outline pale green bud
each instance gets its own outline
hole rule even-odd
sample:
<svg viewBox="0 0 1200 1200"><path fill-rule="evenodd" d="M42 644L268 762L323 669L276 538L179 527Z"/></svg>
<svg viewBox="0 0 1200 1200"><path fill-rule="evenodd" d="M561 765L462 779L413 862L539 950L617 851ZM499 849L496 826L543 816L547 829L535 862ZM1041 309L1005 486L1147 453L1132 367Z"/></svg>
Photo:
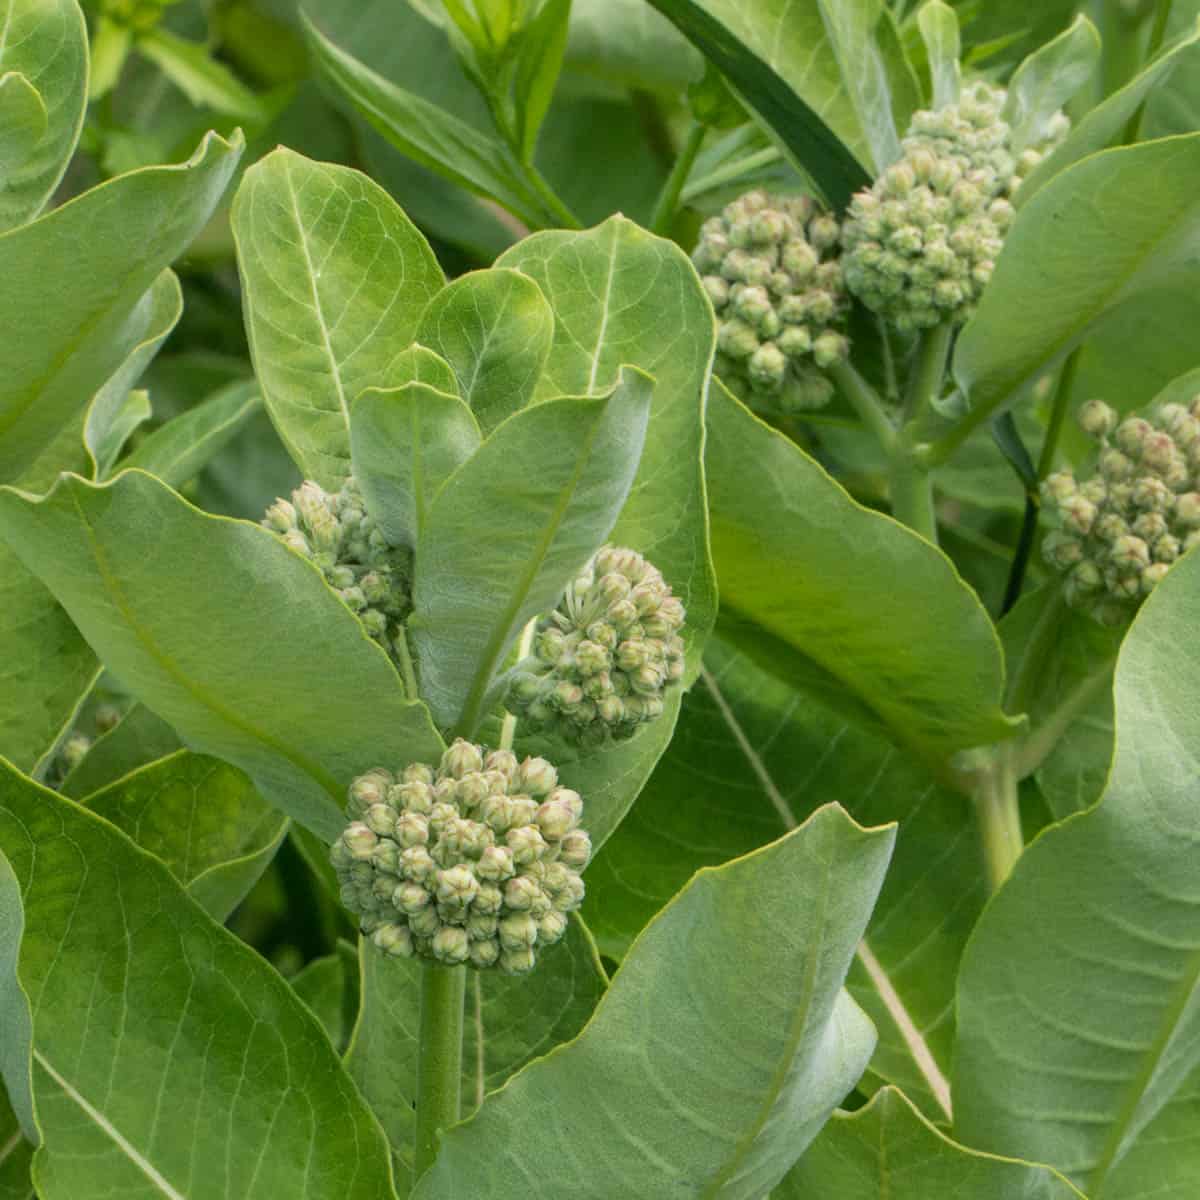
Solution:
<svg viewBox="0 0 1200 1200"><path fill-rule="evenodd" d="M483 758L479 747L459 737L444 753L441 762L441 772L458 780L469 772L479 772L483 766Z"/></svg>
<svg viewBox="0 0 1200 1200"><path fill-rule="evenodd" d="M396 810L386 803L375 803L368 808L363 817L363 823L376 834L382 837L391 835L395 829L397 816Z"/></svg>
<svg viewBox="0 0 1200 1200"><path fill-rule="evenodd" d="M414 952L412 937L409 929L394 923L379 925L371 935L371 941L377 948L390 957L411 957Z"/></svg>
<svg viewBox="0 0 1200 1200"><path fill-rule="evenodd" d="M590 837L585 830L575 829L564 836L560 845L560 862L576 870L581 870L586 867L590 859L592 849Z"/></svg>
<svg viewBox="0 0 1200 1200"><path fill-rule="evenodd" d="M514 862L520 867L543 857L548 847L546 842L539 830L528 825L524 825L508 830L505 835L507 846L512 852Z"/></svg>
<svg viewBox="0 0 1200 1200"><path fill-rule="evenodd" d="M568 919L564 914L554 909L550 909L537 918L538 938L538 946L545 946L553 945L562 939L567 929Z"/></svg>
<svg viewBox="0 0 1200 1200"><path fill-rule="evenodd" d="M415 936L421 938L431 938L444 926L436 906L430 905L407 917L410 930Z"/></svg>
<svg viewBox="0 0 1200 1200"><path fill-rule="evenodd" d="M1116 443L1122 451L1133 459L1137 459L1141 457L1142 446L1145 438L1153 432L1153 427L1144 418L1130 417L1121 422L1116 431Z"/></svg>
<svg viewBox="0 0 1200 1200"><path fill-rule="evenodd" d="M1081 430L1090 437L1101 439L1108 437L1117 428L1118 418L1117 412L1098 398L1088 401L1079 408L1077 418Z"/></svg>
<svg viewBox="0 0 1200 1200"><path fill-rule="evenodd" d="M442 926L433 937L431 949L434 957L443 964L453 966L465 962L470 955L470 943L466 930L456 926Z"/></svg>
<svg viewBox="0 0 1200 1200"><path fill-rule="evenodd" d="M1147 596L1166 575L1170 568L1168 563L1164 561L1159 561L1149 565L1141 571L1140 581L1141 591Z"/></svg>
<svg viewBox="0 0 1200 1200"><path fill-rule="evenodd" d="M425 886L410 882L406 882L397 886L392 893L392 901L397 909L409 916L415 915L432 904L432 896Z"/></svg>
<svg viewBox="0 0 1200 1200"><path fill-rule="evenodd" d="M557 786L558 778L557 770L545 759L540 757L527 757L520 765L514 780L514 786L522 791L534 796L546 795Z"/></svg>
<svg viewBox="0 0 1200 1200"><path fill-rule="evenodd" d="M1174 511L1175 519L1184 527L1189 529L1200 528L1200 492L1192 492L1183 493L1176 498Z"/></svg>
<svg viewBox="0 0 1200 1200"><path fill-rule="evenodd" d="M1120 538L1113 544L1110 556L1111 562L1119 571L1126 572L1139 571L1150 563L1150 554L1149 549L1143 540L1131 534Z"/></svg>
<svg viewBox="0 0 1200 1200"><path fill-rule="evenodd" d="M347 827L342 836L342 841L352 858L359 861L365 861L370 858L379 840L376 834L367 826L360 822L354 822Z"/></svg>
<svg viewBox="0 0 1200 1200"><path fill-rule="evenodd" d="M415 846L402 851L399 857L399 871L406 880L423 884L432 879L438 869L437 865L428 850L422 846Z"/></svg>
<svg viewBox="0 0 1200 1200"><path fill-rule="evenodd" d="M537 924L534 918L526 912L513 912L499 920L498 936L503 950L517 950L535 945L537 940L538 932Z"/></svg>
<svg viewBox="0 0 1200 1200"><path fill-rule="evenodd" d="M498 846L493 844L484 848L475 867L475 873L480 880L500 882L508 879L514 874L515 866L512 851L506 846Z"/></svg>
<svg viewBox="0 0 1200 1200"><path fill-rule="evenodd" d="M528 911L542 894L541 889L535 880L525 875L520 875L508 880L504 888L504 902L508 909L516 911Z"/></svg>

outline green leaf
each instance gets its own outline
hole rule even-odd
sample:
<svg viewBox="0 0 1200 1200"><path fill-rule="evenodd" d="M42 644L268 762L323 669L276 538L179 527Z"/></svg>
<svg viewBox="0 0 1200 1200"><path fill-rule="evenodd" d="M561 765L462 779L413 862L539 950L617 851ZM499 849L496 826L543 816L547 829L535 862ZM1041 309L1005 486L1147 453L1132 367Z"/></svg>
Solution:
<svg viewBox="0 0 1200 1200"><path fill-rule="evenodd" d="M957 103L961 84L961 47L958 18L953 8L939 0L927 0L917 14L918 25L928 58L932 87L931 107L935 110Z"/></svg>
<svg viewBox="0 0 1200 1200"><path fill-rule="evenodd" d="M493 269L462 275L433 298L421 318L416 335L419 342L436 352L452 367L459 383L456 390L472 409L485 436L490 434L500 422L530 402L551 350L555 327L554 313L534 281L516 270Z"/></svg>
<svg viewBox="0 0 1200 1200"><path fill-rule="evenodd" d="M349 418L351 401L365 388L390 386L392 361L413 339L420 314L444 280L428 243L389 195L366 176L347 167L314 162L281 147L247 170L235 198L232 215L252 356L266 406L281 436L305 477L335 491L350 473Z"/></svg>
<svg viewBox="0 0 1200 1200"><path fill-rule="evenodd" d="M46 105L41 95L25 76L14 70L0 76L0 170L6 176L18 169L29 157L46 132L48 121Z"/></svg>
<svg viewBox="0 0 1200 1200"><path fill-rule="evenodd" d="M567 42L572 5L571 0L547 0L534 19L522 32L514 83L514 99L517 116L520 154L525 161L532 161L539 132L550 106L561 69Z"/></svg>
<svg viewBox="0 0 1200 1200"><path fill-rule="evenodd" d="M7 857L0 851L0 1018L0 1077L3 1081L4 1098L14 1116L17 1129L7 1130L3 1151L14 1151L22 1137L35 1143L40 1140L34 1109L32 1063L34 1030L30 1002L19 975L19 953L25 926L25 917L20 883ZM0 770L8 770L7 764L0 761Z"/></svg>
<svg viewBox="0 0 1200 1200"><path fill-rule="evenodd" d="M250 779L238 769L215 759L180 751L131 774L87 799L88 808L127 834L131 840L163 862L192 898L217 921L225 920L265 870L287 829L287 819L261 799Z"/></svg>
<svg viewBox="0 0 1200 1200"><path fill-rule="evenodd" d="M27 330L32 312L38 315L33 332L5 338L0 348L0 482L28 481L27 469L80 413L98 389L120 368L144 334L128 339L125 329L138 321L139 305L165 266L183 252L204 225L226 187L241 152L240 134L228 143L210 134L187 164L138 170L95 188L27 226L0 236L0 275L9 282L0 298L0 327L10 331Z"/></svg>
<svg viewBox="0 0 1200 1200"><path fill-rule="evenodd" d="M889 10L880 0L854 0L850 3L812 0L795 3L767 0L652 0L711 60L759 114L838 210L864 183L860 163L872 176L899 156L899 136L920 99L916 78L907 62ZM846 146L858 162L847 157Z"/></svg>
<svg viewBox="0 0 1200 1200"><path fill-rule="evenodd" d="M655 92L678 95L701 73L704 63L700 55L665 17L641 0L573 0L567 54L567 70L624 90L642 88Z"/></svg>
<svg viewBox="0 0 1200 1200"><path fill-rule="evenodd" d="M406 156L475 193L494 200L528 225L535 228L555 220L536 191L527 181L527 173L508 146L411 92L402 90L329 41L306 17L303 24L316 66L323 76L351 102L356 110Z"/></svg>
<svg viewBox="0 0 1200 1200"><path fill-rule="evenodd" d="M81 762L69 772L58 790L63 794L74 799L84 799L140 767L180 749L180 740L171 727L143 705L135 703L112 730L97 739Z"/></svg>
<svg viewBox="0 0 1200 1200"><path fill-rule="evenodd" d="M584 233L545 232L526 239L503 256L497 265L514 267L535 279L555 315L555 339L536 396L595 394L613 387L623 364L635 365L656 379L649 426L637 478L613 534L615 542L636 548L654 563L686 606L687 683L694 679L716 611L716 590L709 556L702 453L705 394L715 339L713 312L688 258L673 242L657 238L621 217L615 217Z"/></svg>
<svg viewBox="0 0 1200 1200"><path fill-rule="evenodd" d="M331 842L343 828L342 795L351 778L382 761L435 761L442 748L423 705L405 700L399 679L386 656L314 568L261 526L202 514L148 474L127 471L103 487L65 475L48 496L39 500L0 490L0 532L54 593L102 659L137 697L175 727L191 749L224 759L246 771L266 798Z"/></svg>
<svg viewBox="0 0 1200 1200"><path fill-rule="evenodd" d="M81 130L87 99L88 55L87 34L81 10L75 0L0 0L0 26L5 33L0 49L0 77L3 83L4 169L0 181L0 231L10 230L36 217L55 190L69 162ZM44 111L44 125L35 117L30 125L31 99L25 86L8 80L18 76L38 97ZM28 152L20 155L9 131L21 128L20 142ZM35 140L29 136L39 123L43 131ZM6 268L2 274L11 283L11 276Z"/></svg>
<svg viewBox="0 0 1200 1200"><path fill-rule="evenodd" d="M982 1200L1082 1200L1081 1194L1058 1174L1048 1168L983 1154L953 1142L925 1120L900 1091L889 1087L879 1092L867 1106L853 1113L838 1112L772 1196L774 1200L918 1200L954 1196Z"/></svg>
<svg viewBox="0 0 1200 1200"><path fill-rule="evenodd" d="M459 397L415 381L390 390L368 389L353 402L350 427L352 464L370 512L391 544L415 547L438 489L480 446L482 438L473 413Z"/></svg>
<svg viewBox="0 0 1200 1200"><path fill-rule="evenodd" d="M421 383L447 395L460 396L458 381L454 371L446 361L435 352L419 344L413 344L396 357L390 372L395 377L394 386L398 387L411 383Z"/></svg>
<svg viewBox="0 0 1200 1200"><path fill-rule="evenodd" d="M1141 299L1152 298L1165 283L1190 289L1200 285L1200 264L1187 250L1200 227L1200 138L1199 134L1105 151L1080 162L1057 175L1024 206L1006 241L994 274L976 312L958 339L953 370L972 405L958 430L971 428L1014 402L1086 338L1102 338L1117 347L1136 335L1141 354L1166 353L1170 343L1162 328L1138 326L1135 334L1125 326L1125 309ZM1062 237L1063 221L1070 222L1071 238Z"/></svg>
<svg viewBox="0 0 1200 1200"><path fill-rule="evenodd" d="M95 480L103 480L111 475L113 465L133 433L153 416L149 394L145 389L135 389L124 393L123 401L113 414L102 435L91 448L96 463ZM96 411L95 400L88 416Z"/></svg>
<svg viewBox="0 0 1200 1200"><path fill-rule="evenodd" d="M1172 46L1152 61L1126 85L1090 110L1073 127L1066 138L1024 181L1015 197L1018 206L1023 205L1053 177L1073 164L1099 151L1122 142L1128 122L1149 98L1162 94L1171 82L1180 67L1182 79L1189 79L1195 75L1195 60L1200 54L1200 24L1193 20L1191 28Z"/></svg>
<svg viewBox="0 0 1200 1200"><path fill-rule="evenodd" d="M0 776L0 847L21 882L26 928L20 947L20 979L32 1003L34 1023L33 1068L37 1118L46 1141L34 1158L34 1178L43 1200L96 1200L117 1194L202 1200L317 1195L373 1200L392 1195L388 1151L382 1134L314 1018L263 959L202 913L163 866L106 822L5 768Z"/></svg>
<svg viewBox="0 0 1200 1200"><path fill-rule="evenodd" d="M252 381L239 381L222 388L205 401L167 422L147 436L121 463L122 468L138 468L156 476L172 487L178 488L191 481L244 428L251 417L261 410L262 404L257 384Z"/></svg>
<svg viewBox="0 0 1200 1200"><path fill-rule="evenodd" d="M336 953L313 960L288 981L292 988L319 1020L335 1049L341 1054L346 1049L359 1009L359 961L354 945L339 940Z"/></svg>
<svg viewBox="0 0 1200 1200"><path fill-rule="evenodd" d="M0 1080L0 1200L33 1200L36 1196L30 1177L30 1166L33 1154L33 1146L24 1136L9 1102L3 1080Z"/></svg>
<svg viewBox="0 0 1200 1200"><path fill-rule="evenodd" d="M136 48L140 53L158 66L165 76L183 92L193 104L256 125L264 125L271 119L272 107L243 84L230 69L214 59L207 46L179 37L160 26L156 26L137 37Z"/></svg>
<svg viewBox="0 0 1200 1200"><path fill-rule="evenodd" d="M1200 902L1195 885L1195 848L1200 832L1195 790L1200 724L1200 654L1182 632L1200 618L1200 557L1191 554L1179 562L1144 605L1122 646L1116 673L1117 747L1105 795L1096 807L1047 830L1026 851L980 921L963 962L959 995L959 1032L955 1061L956 1136L980 1148L1048 1163L1067 1175L1092 1197L1117 1200L1108 1183L1113 1170L1200 1065L1200 951L1197 936Z"/></svg>
<svg viewBox="0 0 1200 1200"><path fill-rule="evenodd" d="M1101 45L1098 29L1081 13L1068 29L1027 57L1018 68L1009 83L1003 118L1012 126L1012 145L1015 153L1046 139L1050 131L1050 123L1068 101L1090 80L1100 63Z"/></svg>
<svg viewBox="0 0 1200 1200"><path fill-rule="evenodd" d="M537 972L528 976L506 976L496 972L469 972L465 1008L462 1082L463 1112L477 1109L485 1094L501 1087L520 1067L579 1034L597 1005L606 983L593 941L581 921L573 919L561 944L540 952ZM384 958L367 939L360 942L364 1002L346 1059L348 1069L384 1125L395 1153L405 1163L411 1161L418 1048L420 963Z"/></svg>
<svg viewBox="0 0 1200 1200"><path fill-rule="evenodd" d="M619 958L639 931L699 867L716 865L761 846L808 817L819 804L837 799L861 825L900 820L896 847L885 883L847 982L852 995L873 1020L880 1035L870 1074L898 1084L930 1115L945 1121L949 1104L948 1076L954 1033L953 1003L959 958L985 900L977 833L961 796L934 787L917 766L882 739L864 733L714 637L706 650L706 672L685 699L675 736L631 812L588 869L588 918L604 953ZM592 820L591 796L585 793L589 828Z"/></svg>
<svg viewBox="0 0 1200 1200"><path fill-rule="evenodd" d="M984 47L993 42L1000 42L1004 51L1003 60L1012 62L1047 42L1071 22L1078 7L1076 0L1043 0L1034 7L1025 0L986 0L974 7L968 30L972 47Z"/></svg>
<svg viewBox="0 0 1200 1200"><path fill-rule="evenodd" d="M607 397L566 397L541 403L510 417L446 483L436 497L418 544L413 591L414 614L409 623L420 663L421 690L439 724L471 736L495 699L493 686L505 658L527 621L553 608L573 574L605 542L633 484L646 435L653 381L637 369L626 369Z"/></svg>
<svg viewBox="0 0 1200 1200"><path fill-rule="evenodd" d="M439 1157L413 1193L417 1199L484 1194L496 1200L550 1191L565 1199L594 1196L601 1178L612 1195L758 1197L777 1184L857 1080L874 1044L874 1030L840 986L885 874L894 830L862 830L834 805L773 845L721 868L703 871L640 936L580 1037L527 1067L482 1106L474 1118L444 1134Z"/></svg>
<svg viewBox="0 0 1200 1200"><path fill-rule="evenodd" d="M7 545L0 541L0 692L0 753L23 770L33 771L51 751L98 669L95 655L50 592L24 566Z"/></svg>
<svg viewBox="0 0 1200 1200"><path fill-rule="evenodd" d="M1001 711L1004 671L999 644L988 616L943 553L892 520L861 507L796 445L761 422L719 385L710 393L707 459L713 550L720 585L723 616L765 631L837 681L886 725L895 739L935 764L958 750L1010 737L1017 725Z"/></svg>

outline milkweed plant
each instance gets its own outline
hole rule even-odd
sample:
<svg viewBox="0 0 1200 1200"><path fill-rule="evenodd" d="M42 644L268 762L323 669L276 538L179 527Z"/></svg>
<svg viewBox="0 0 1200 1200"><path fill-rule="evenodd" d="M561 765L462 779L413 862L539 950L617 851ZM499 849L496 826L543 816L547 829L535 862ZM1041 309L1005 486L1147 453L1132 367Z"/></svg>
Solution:
<svg viewBox="0 0 1200 1200"><path fill-rule="evenodd" d="M998 3L889 0L0 0L0 1012L0 1198L219 1200L689 1200L1196 1200L1200 1192L1200 511L1200 9L1182 0Z"/></svg>

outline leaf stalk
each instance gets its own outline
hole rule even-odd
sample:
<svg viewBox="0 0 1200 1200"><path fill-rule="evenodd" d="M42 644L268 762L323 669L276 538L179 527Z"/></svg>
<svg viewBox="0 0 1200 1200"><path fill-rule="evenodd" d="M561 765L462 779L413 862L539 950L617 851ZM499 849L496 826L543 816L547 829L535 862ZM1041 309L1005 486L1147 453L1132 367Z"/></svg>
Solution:
<svg viewBox="0 0 1200 1200"><path fill-rule="evenodd" d="M436 1157L441 1133L460 1119L462 1045L466 968L423 963L421 969L414 1167L414 1179L419 1179L432 1165Z"/></svg>

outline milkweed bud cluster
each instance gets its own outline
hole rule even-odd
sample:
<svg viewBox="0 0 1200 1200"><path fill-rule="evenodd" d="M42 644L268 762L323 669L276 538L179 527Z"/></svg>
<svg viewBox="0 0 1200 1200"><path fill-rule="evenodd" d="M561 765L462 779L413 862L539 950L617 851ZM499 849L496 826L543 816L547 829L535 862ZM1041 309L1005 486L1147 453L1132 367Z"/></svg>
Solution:
<svg viewBox="0 0 1200 1200"><path fill-rule="evenodd" d="M1095 473L1081 483L1068 470L1050 475L1042 485L1044 507L1057 527L1042 541L1045 559L1066 574L1065 592L1068 602L1106 624L1119 624L1130 616L1134 607L1158 584L1181 553L1200 541L1200 399L1199 395L1188 405L1167 402L1145 417L1132 416L1120 421L1115 411L1099 400L1089 401L1078 410L1079 426L1099 444Z"/></svg>
<svg viewBox="0 0 1200 1200"><path fill-rule="evenodd" d="M865 305L898 329L909 332L967 319L990 278L1015 211L1005 194L1016 165L1006 148L1011 133L997 106L971 90L958 104L916 115L901 160L890 166L870 189L853 197L844 230L846 284Z"/></svg>
<svg viewBox="0 0 1200 1200"><path fill-rule="evenodd" d="M393 654L398 624L410 609L407 582L411 571L408 551L388 544L382 532L367 512L360 490L351 478L335 495L306 480L289 500L278 499L266 512L263 525L280 535L289 547L315 562L331 586L362 621L371 637Z"/></svg>
<svg viewBox="0 0 1200 1200"><path fill-rule="evenodd" d="M630 736L643 724L663 714L665 690L679 682L684 672L684 644L680 634L686 609L650 562L632 549L607 546L600 550L566 589L559 607L537 623L532 653L517 664L504 705L536 729L552 729L571 742L587 745Z"/></svg>
<svg viewBox="0 0 1200 1200"><path fill-rule="evenodd" d="M448 748L437 768L416 762L395 773L377 768L352 781L346 813L350 822L330 852L344 904L360 916L361 928L381 952L394 957L417 956L451 966L462 964L519 975L533 969L538 950L561 940L570 913L581 905L585 888L580 874L592 854L589 835L579 827L584 802L576 791L558 785L557 770L542 757L519 761L510 750L490 750L460 739Z"/></svg>
<svg viewBox="0 0 1200 1200"><path fill-rule="evenodd" d="M820 408L831 400L833 387L820 370L846 358L850 345L843 331L849 306L839 260L840 230L836 218L819 211L809 197L772 195L753 190L728 205L721 214L705 222L693 259L719 320L717 370L722 379L745 398L787 411Z"/></svg>

